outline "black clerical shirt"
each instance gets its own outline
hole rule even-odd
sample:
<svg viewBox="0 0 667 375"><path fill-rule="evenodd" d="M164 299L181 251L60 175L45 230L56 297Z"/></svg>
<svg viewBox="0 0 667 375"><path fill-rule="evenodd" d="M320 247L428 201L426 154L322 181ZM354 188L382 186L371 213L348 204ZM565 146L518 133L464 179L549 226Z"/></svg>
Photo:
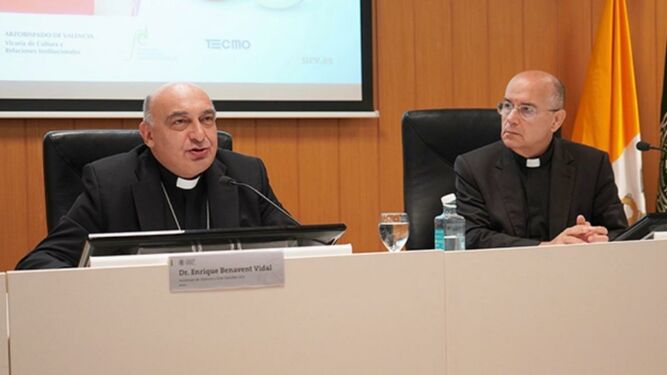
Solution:
<svg viewBox="0 0 667 375"><path fill-rule="evenodd" d="M205 175L202 174L196 186L191 189L183 189L177 186L177 176L158 163L160 172L161 180L165 188L168 197L164 197L165 201L165 209L164 216L174 219L167 200L171 203L181 229L206 229L208 225L207 208L207 199ZM174 228L177 228L176 221L173 220Z"/></svg>
<svg viewBox="0 0 667 375"><path fill-rule="evenodd" d="M523 191L526 223L525 221L526 238L542 241L547 241L551 240L549 233L549 205L551 174L551 161L554 145L553 147L553 140L544 154L531 160L514 153L515 159L519 167L521 184Z"/></svg>

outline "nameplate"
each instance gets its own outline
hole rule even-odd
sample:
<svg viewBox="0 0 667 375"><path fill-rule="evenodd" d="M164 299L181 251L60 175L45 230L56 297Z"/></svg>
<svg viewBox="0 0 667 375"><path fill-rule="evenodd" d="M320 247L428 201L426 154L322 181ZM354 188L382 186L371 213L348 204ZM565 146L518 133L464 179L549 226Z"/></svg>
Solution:
<svg viewBox="0 0 667 375"><path fill-rule="evenodd" d="M185 255L177 255L169 257L169 280L171 292L177 292L237 288L252 288L284 285L284 254L278 250L253 250L251 251L229 251L196 253Z"/></svg>

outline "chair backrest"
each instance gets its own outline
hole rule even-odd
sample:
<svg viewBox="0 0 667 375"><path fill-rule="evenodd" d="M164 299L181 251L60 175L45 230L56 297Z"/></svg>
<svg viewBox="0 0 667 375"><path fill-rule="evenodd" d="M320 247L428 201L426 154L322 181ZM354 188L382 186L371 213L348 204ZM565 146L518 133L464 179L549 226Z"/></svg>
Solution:
<svg viewBox="0 0 667 375"><path fill-rule="evenodd" d="M96 160L119 153L126 152L143 143L138 130L104 130L77 130L51 131L45 134L43 142L43 161L46 207L47 224L49 231L53 228L61 217L67 212L83 189L81 179L83 166ZM218 143L220 148L232 150L231 134L218 130Z"/></svg>
<svg viewBox="0 0 667 375"><path fill-rule="evenodd" d="M406 247L410 249L430 249L434 248L433 223L434 217L442 212L441 197L446 194L455 192L455 174L453 168L455 159L459 155L499 140L500 136L500 116L495 109L440 109L438 110L422 110L406 112L402 120L403 161L404 173L404 206L410 220L410 235Z"/></svg>

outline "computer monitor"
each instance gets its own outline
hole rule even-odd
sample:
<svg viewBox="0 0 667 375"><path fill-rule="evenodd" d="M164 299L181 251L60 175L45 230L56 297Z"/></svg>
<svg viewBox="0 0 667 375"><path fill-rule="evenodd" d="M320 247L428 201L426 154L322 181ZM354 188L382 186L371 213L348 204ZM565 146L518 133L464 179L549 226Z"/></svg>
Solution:
<svg viewBox="0 0 667 375"><path fill-rule="evenodd" d="M84 267L89 265L90 256L102 256L192 252L251 249L298 246L332 245L342 236L346 229L345 224L322 224L320 225L278 226L223 229L154 231L144 232L102 233L90 234L85 243L79 266Z"/></svg>
<svg viewBox="0 0 667 375"><path fill-rule="evenodd" d="M617 236L613 241L638 240L643 239L653 232L662 231L667 231L667 213L649 213L641 219Z"/></svg>

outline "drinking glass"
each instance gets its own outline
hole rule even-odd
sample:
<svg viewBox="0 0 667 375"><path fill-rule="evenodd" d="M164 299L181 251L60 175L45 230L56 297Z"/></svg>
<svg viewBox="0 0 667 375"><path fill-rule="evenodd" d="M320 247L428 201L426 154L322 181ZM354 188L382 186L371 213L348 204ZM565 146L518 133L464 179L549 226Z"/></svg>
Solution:
<svg viewBox="0 0 667 375"><path fill-rule="evenodd" d="M407 241L409 236L409 226L408 215L405 213L381 213L380 216L379 230L381 239L385 246L389 252L397 252L401 250Z"/></svg>

